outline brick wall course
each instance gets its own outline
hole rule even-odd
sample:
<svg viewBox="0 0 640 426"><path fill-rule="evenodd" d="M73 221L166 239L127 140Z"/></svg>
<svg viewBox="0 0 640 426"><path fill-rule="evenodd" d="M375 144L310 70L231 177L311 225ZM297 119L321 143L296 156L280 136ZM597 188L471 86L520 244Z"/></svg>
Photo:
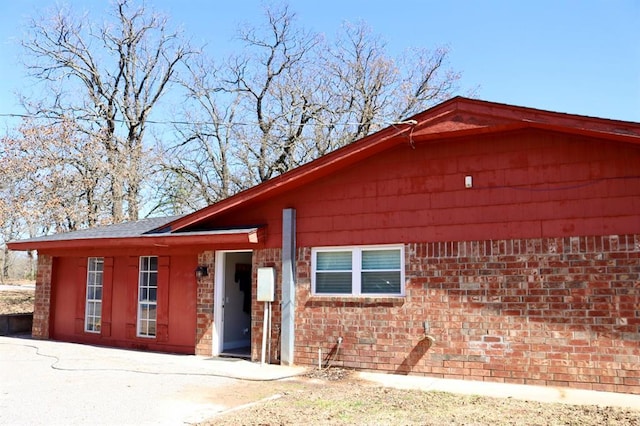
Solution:
<svg viewBox="0 0 640 426"><path fill-rule="evenodd" d="M362 298L315 296L310 293L310 248L298 248L297 266L304 273L297 275L296 338L295 360L297 364L317 365L318 349L322 350L326 362L345 367L455 378L573 387L640 394L640 235L612 235L521 240L438 242L405 245L406 297ZM424 336L423 321L428 322L428 333L437 339L433 345ZM338 337L344 337L340 349L336 354Z"/></svg>
<svg viewBox="0 0 640 426"><path fill-rule="evenodd" d="M266 362L278 363L280 359L278 342L280 341L281 317L280 299L282 290L281 284L282 270L282 253L281 249L271 248L253 251L252 264L253 275L252 280L255 286L257 282L257 269L261 267L273 267L276 271L276 300L271 303L271 333L270 337L271 341L271 352L265 354ZM261 360L262 338L263 334L265 302L257 302L257 291L252 291L252 345L251 360L256 361Z"/></svg>
<svg viewBox="0 0 640 426"><path fill-rule="evenodd" d="M34 312L32 328L32 337L40 339L48 339L50 331L51 287L52 278L53 258L44 254L38 256L38 260L35 295Z"/></svg>
<svg viewBox="0 0 640 426"><path fill-rule="evenodd" d="M207 266L209 272L207 276L197 280L196 318L196 334L195 351L196 355L210 356L212 353L214 317L214 299L215 255L215 251L206 251L198 254L198 265Z"/></svg>

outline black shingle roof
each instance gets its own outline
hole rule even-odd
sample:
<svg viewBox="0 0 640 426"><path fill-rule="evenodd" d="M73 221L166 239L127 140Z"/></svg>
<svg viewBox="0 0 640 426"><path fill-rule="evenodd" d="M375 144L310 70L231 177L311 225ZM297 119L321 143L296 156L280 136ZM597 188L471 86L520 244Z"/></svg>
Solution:
<svg viewBox="0 0 640 426"><path fill-rule="evenodd" d="M141 236L157 228L159 228L177 219L182 216L170 216L164 217L147 218L135 221L93 228L45 236L22 240L18 242L37 242L60 241L66 241L88 239L121 238L125 238Z"/></svg>

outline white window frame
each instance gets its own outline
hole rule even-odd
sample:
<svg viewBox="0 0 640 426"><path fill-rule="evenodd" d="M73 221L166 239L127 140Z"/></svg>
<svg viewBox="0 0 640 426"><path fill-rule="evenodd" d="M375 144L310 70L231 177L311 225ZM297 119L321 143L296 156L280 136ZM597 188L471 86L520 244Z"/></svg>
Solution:
<svg viewBox="0 0 640 426"><path fill-rule="evenodd" d="M137 336L145 338L155 338L157 334L157 303L158 281L158 262L159 260L157 256L141 256L139 262L138 300L137 303ZM142 290L146 289L149 291L155 288L156 292L155 300L148 299L142 301ZM144 265L148 258L149 262L151 258L156 258L156 269L146 269ZM151 276L155 274L155 286L151 285ZM154 308L154 313L153 318L149 315L150 307ZM143 285L145 275L147 278L147 285ZM153 325L152 332L150 325ZM146 312L146 315L142 315Z"/></svg>
<svg viewBox="0 0 640 426"><path fill-rule="evenodd" d="M395 244L393 245L375 245L353 246L344 246L322 247L312 248L311 267L312 295L317 296L358 297L396 297L405 295L405 264L404 245ZM400 250L400 293L361 293L362 254L363 251L375 251L378 250ZM352 255L352 267L351 271L352 279L352 289L351 293L318 293L316 290L316 277L317 253L330 252L343 252L350 251ZM395 269L387 271L398 271ZM377 270L383 272L385 270Z"/></svg>
<svg viewBox="0 0 640 426"><path fill-rule="evenodd" d="M102 301L104 268L104 258L100 257L89 257L87 261L87 275L86 286L85 309L85 323L84 332L99 334L101 331ZM95 298L98 289L101 298ZM100 269L97 265L101 265Z"/></svg>

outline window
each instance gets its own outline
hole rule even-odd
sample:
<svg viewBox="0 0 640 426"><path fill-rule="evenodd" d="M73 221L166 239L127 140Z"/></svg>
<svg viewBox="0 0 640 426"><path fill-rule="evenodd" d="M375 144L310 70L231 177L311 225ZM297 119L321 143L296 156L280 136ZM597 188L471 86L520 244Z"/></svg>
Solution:
<svg viewBox="0 0 640 426"><path fill-rule="evenodd" d="M376 246L374 247L333 248L320 248L312 250L312 266L313 272L312 285L314 294L339 295L403 295L404 289L403 246Z"/></svg>
<svg viewBox="0 0 640 426"><path fill-rule="evenodd" d="M137 333L139 337L155 337L156 333L157 305L157 286L158 264L158 258L153 256L140 257L139 283L138 290L138 310Z"/></svg>
<svg viewBox="0 0 640 426"><path fill-rule="evenodd" d="M87 274L86 297L85 320L85 332L99 333L101 329L101 312L102 298L104 259L97 257L90 257L88 260Z"/></svg>

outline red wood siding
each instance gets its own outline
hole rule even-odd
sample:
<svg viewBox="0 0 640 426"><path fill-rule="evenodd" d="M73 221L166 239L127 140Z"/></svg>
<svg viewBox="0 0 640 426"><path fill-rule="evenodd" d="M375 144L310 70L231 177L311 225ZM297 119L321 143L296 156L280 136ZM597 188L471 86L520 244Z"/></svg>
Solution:
<svg viewBox="0 0 640 426"><path fill-rule="evenodd" d="M197 256L184 255L182 256L172 256L170 273L168 298L169 302L168 309L168 330L171 342L185 348L190 347L193 354L195 350L196 334L196 291L195 270L197 266Z"/></svg>
<svg viewBox="0 0 640 426"><path fill-rule="evenodd" d="M194 272L197 265L197 255L176 253L159 257L158 323L156 338L136 338L137 294L139 256L155 254L147 252L142 253L112 256L116 253L91 253L91 255L105 257L105 272L103 276L103 310L102 315L103 327L100 334L88 333L84 332L84 305L87 256L53 256L52 277L52 335L53 339L86 343L183 353L194 353L196 334L196 285Z"/></svg>
<svg viewBox="0 0 640 426"><path fill-rule="evenodd" d="M297 236L299 245L311 246L412 242L554 237L578 235L602 235L640 232L640 146L542 131L530 131L445 141L433 144L404 145L362 162L356 166L258 205L247 205L209 224L214 227L233 225L268 224L268 247L279 247L282 208L294 207L297 211ZM473 176L473 189L464 188L465 175Z"/></svg>
<svg viewBox="0 0 640 426"><path fill-rule="evenodd" d="M51 288L52 294L52 322L51 329L52 338L60 340L67 340L75 334L75 328L76 306L78 300L85 293L82 285L76 281L78 265L78 258L54 258L52 270L52 284Z"/></svg>

